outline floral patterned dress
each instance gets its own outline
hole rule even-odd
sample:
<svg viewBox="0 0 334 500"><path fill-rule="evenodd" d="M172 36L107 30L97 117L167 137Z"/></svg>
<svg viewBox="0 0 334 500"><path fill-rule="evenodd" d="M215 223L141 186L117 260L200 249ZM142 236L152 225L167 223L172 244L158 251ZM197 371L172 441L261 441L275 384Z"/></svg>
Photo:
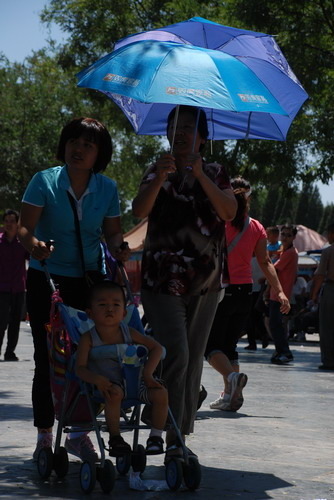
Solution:
<svg viewBox="0 0 334 500"><path fill-rule="evenodd" d="M180 173L170 175L161 188L152 211L148 218L148 227L142 262L142 288L156 292L175 296L192 295L202 295L209 291L219 291L223 285L223 276L225 256L225 222L219 218L204 191L197 180L190 176L182 178ZM210 179L222 190L231 187L225 168L215 163L213 164L203 164L203 170ZM154 164L145 174L141 185L149 182L156 176Z"/></svg>

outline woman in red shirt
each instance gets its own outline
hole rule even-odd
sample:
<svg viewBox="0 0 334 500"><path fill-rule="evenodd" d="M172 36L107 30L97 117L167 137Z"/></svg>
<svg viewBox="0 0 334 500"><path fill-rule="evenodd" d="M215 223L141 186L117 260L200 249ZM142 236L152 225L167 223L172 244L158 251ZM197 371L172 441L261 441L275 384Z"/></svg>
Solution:
<svg viewBox="0 0 334 500"><path fill-rule="evenodd" d="M285 313L289 311L290 307L289 301L284 293L271 260L268 254L266 232L261 223L248 215L251 188L249 182L240 177L231 180L231 184L238 203L237 216L231 221L226 221L226 238L228 258L229 284L225 291L224 299L219 304L211 330L205 353L206 358L209 362L224 378L224 390L216 400L210 404L210 408L231 411L237 411L243 404L242 390L247 382L247 375L239 372L237 343L251 309L252 281L251 260L254 253L263 272L263 273L274 290L281 305L281 312Z"/></svg>

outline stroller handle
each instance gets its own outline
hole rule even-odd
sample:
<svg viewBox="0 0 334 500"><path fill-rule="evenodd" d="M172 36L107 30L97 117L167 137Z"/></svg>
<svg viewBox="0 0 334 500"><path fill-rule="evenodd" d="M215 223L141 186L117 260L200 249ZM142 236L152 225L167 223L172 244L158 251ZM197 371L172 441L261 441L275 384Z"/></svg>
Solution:
<svg viewBox="0 0 334 500"><path fill-rule="evenodd" d="M46 259L44 259L40 261L41 265L42 266L48 282L53 293L56 291L56 287L52 279L46 264ZM47 247L50 251L51 245L52 247L55 243L55 241L54 240L50 240L46 242L46 245Z"/></svg>
<svg viewBox="0 0 334 500"><path fill-rule="evenodd" d="M52 245L53 247L55 243L55 241L54 240L48 240L45 244L48 249L49 251ZM41 265L45 266L44 265L46 264L46 260L44 259L42 260L41 261Z"/></svg>

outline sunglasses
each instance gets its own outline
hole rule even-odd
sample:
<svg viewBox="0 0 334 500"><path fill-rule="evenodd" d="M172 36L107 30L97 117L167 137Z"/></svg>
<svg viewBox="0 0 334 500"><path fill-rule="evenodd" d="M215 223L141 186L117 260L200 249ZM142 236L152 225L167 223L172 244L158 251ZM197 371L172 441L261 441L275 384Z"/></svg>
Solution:
<svg viewBox="0 0 334 500"><path fill-rule="evenodd" d="M286 237L293 237L293 234L282 232L281 231L281 236Z"/></svg>

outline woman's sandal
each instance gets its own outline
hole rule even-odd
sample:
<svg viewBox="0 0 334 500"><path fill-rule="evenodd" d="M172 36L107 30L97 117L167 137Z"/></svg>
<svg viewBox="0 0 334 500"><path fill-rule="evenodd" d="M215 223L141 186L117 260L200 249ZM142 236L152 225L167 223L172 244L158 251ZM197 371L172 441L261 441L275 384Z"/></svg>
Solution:
<svg viewBox="0 0 334 500"><path fill-rule="evenodd" d="M163 446L164 442L162 438L158 436L152 436L148 438L146 445L146 450L145 450L147 455L151 455L164 453L164 449Z"/></svg>
<svg viewBox="0 0 334 500"><path fill-rule="evenodd" d="M165 465L169 460L174 459L179 459L184 460L184 452L179 440L175 440L175 441L170 443L166 450L165 461ZM187 451L188 457L191 457L197 460L198 460L198 456L189 448L185 446Z"/></svg>
<svg viewBox="0 0 334 500"><path fill-rule="evenodd" d="M112 456L120 456L131 453L131 446L127 443L124 440L121 435L115 435L110 437L109 442L109 455Z"/></svg>

